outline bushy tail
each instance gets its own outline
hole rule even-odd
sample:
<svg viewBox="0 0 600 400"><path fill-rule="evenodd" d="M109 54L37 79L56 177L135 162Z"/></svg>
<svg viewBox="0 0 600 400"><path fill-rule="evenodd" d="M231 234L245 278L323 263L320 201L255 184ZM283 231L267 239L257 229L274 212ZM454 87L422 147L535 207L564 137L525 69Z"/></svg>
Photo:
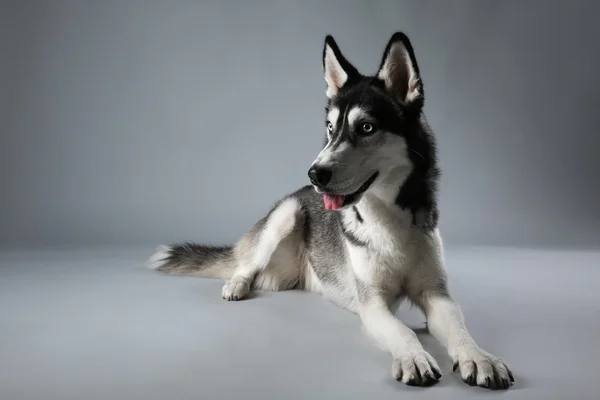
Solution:
<svg viewBox="0 0 600 400"><path fill-rule="evenodd" d="M192 243L182 243L169 246L162 245L158 247L156 251L148 261L148 267L155 270L171 275L195 276L199 277L227 279L231 277L236 267L236 263L233 248L229 246L215 246L203 245Z"/></svg>

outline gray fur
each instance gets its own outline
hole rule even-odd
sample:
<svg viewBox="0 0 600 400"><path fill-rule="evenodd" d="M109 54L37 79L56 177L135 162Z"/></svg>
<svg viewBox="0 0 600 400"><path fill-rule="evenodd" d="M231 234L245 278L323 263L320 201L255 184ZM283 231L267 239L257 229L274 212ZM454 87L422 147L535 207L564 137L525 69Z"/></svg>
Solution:
<svg viewBox="0 0 600 400"><path fill-rule="evenodd" d="M438 176L433 135L422 114L423 88L412 46L404 34L394 34L386 49L377 78L361 76L342 55L333 38L327 36L323 55L329 101L327 110L330 115L339 115L334 124L329 125L324 148L313 164L333 171L331 182L326 186L305 186L281 199L232 247L202 246L188 243L162 247L151 259L153 268L166 273L226 278L221 295L228 300L243 300L252 289L274 291L300 289L319 293L328 300L358 315L368 332L393 358L392 376L409 385L429 385L440 379L441 371L435 359L425 351L414 333L394 316L392 310L406 297L426 314L430 331L446 348L465 382L493 389L510 387L512 375L505 361L482 350L469 334L459 307L453 299L448 288L441 237L437 226L436 181ZM342 207L334 211L324 208L324 195L345 195ZM353 122L351 115L362 115L376 126L376 130L360 133L361 125Z"/></svg>
<svg viewBox="0 0 600 400"><path fill-rule="evenodd" d="M227 270L232 272L235 268L235 260L232 246L218 246L202 245L189 242L168 246L163 246L158 254L157 252L152 262L156 265L156 270L172 275L196 275L220 277L227 277Z"/></svg>

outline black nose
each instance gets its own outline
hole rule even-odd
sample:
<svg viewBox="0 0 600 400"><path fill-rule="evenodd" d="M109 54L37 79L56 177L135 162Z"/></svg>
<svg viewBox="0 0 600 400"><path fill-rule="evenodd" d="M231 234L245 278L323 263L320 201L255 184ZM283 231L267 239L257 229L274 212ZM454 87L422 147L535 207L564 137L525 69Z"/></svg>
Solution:
<svg viewBox="0 0 600 400"><path fill-rule="evenodd" d="M313 167L309 169L308 174L310 180L312 184L317 186L324 187L329 183L332 177L332 171L329 169L317 167Z"/></svg>

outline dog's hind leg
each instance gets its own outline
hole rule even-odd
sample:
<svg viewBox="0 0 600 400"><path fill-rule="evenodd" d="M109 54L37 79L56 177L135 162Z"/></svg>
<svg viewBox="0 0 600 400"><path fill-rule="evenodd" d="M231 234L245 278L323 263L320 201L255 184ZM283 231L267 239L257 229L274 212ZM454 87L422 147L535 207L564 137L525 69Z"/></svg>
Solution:
<svg viewBox="0 0 600 400"><path fill-rule="evenodd" d="M293 288L298 282L300 274L300 253L303 239L302 234L303 218L302 209L297 199L288 197L277 204L268 215L257 222L254 226L240 241L236 247L238 266L229 281L223 286L222 293L223 298L227 300L240 300L246 297L252 288L261 290L279 291Z"/></svg>

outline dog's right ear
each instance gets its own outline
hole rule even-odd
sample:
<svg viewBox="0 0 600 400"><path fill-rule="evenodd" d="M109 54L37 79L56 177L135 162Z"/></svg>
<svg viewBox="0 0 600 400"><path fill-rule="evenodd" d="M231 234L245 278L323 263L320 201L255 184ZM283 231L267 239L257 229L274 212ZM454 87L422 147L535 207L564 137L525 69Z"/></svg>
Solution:
<svg viewBox="0 0 600 400"><path fill-rule="evenodd" d="M325 78L327 85L326 95L330 99L336 95L344 84L356 77L359 74L355 67L350 64L342 54L334 39L331 35L327 35L325 39L323 51L323 67Z"/></svg>

